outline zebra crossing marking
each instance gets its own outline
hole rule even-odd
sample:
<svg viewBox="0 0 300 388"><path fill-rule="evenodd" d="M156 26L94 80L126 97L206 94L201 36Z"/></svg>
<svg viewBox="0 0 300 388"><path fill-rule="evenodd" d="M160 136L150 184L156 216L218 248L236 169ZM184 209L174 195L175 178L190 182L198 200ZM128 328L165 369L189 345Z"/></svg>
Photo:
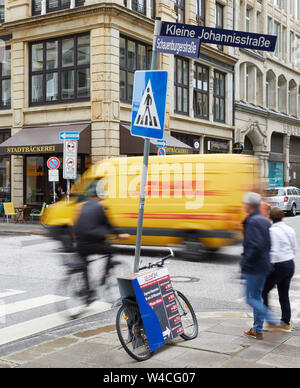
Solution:
<svg viewBox="0 0 300 388"><path fill-rule="evenodd" d="M7 297L23 294L25 293L25 291L17 290L7 289L6 291L0 292L0 299Z"/></svg>
<svg viewBox="0 0 300 388"><path fill-rule="evenodd" d="M61 313L54 313L42 317L30 320L1 329L0 330L0 346L43 332L54 328L67 323L69 321L64 318ZM111 309L111 304L103 302L95 302L87 309L85 313L80 316L80 319L88 317Z"/></svg>
<svg viewBox="0 0 300 388"><path fill-rule="evenodd" d="M17 313L26 311L40 307L46 306L52 304L62 301L66 300L69 298L53 295L47 295L43 296L34 298L26 299L12 303L8 304L5 304L5 311L6 315L9 315Z"/></svg>

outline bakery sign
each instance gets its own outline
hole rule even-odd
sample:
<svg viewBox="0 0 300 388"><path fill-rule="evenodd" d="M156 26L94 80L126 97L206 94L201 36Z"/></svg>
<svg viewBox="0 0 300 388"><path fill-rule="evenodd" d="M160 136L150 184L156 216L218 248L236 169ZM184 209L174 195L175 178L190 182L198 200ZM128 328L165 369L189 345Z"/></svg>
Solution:
<svg viewBox="0 0 300 388"><path fill-rule="evenodd" d="M6 153L9 154L15 155L16 154L24 154L43 153L56 152L56 146L54 145L50 145L52 146L25 146L11 147L7 147L6 149Z"/></svg>

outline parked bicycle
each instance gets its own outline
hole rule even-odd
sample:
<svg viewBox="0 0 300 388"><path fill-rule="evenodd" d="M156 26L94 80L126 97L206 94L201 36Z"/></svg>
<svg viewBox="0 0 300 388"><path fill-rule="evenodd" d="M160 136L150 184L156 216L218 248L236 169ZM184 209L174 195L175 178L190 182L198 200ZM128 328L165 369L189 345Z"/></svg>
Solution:
<svg viewBox="0 0 300 388"><path fill-rule="evenodd" d="M77 253L62 253L63 265L65 268L63 277L59 283L57 293L59 295L65 296L65 300L61 301L57 303L57 310L70 319L76 319L83 315L88 307L85 285L83 268L78 261ZM131 267L126 259L118 256L118 260L112 259L110 268L106 269L107 255L100 256L94 255L89 260L90 283L95 296L100 300L104 302L111 303L112 305L120 299L120 295L116 277L124 276L131 273Z"/></svg>
<svg viewBox="0 0 300 388"><path fill-rule="evenodd" d="M134 359L138 361L144 361L150 358L152 355L148 342L142 318L136 299L130 298L124 298L122 301L122 305L117 313L116 322L116 327L119 339L126 352ZM184 340L192 340L198 336L198 323L196 315L190 302L180 291L174 290L175 298L181 319L183 331L180 335ZM156 268L163 268L166 260L174 256L173 250L169 249L171 254L153 263L149 263L149 264L140 268L140 270Z"/></svg>

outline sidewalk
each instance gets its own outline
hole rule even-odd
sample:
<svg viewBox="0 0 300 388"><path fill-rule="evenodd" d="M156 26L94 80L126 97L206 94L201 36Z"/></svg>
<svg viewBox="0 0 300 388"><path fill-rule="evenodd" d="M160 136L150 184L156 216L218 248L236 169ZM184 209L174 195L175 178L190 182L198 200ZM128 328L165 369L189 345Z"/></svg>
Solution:
<svg viewBox="0 0 300 388"><path fill-rule="evenodd" d="M62 337L58 334L48 333L51 340L17 353L8 355L0 359L0 368L70 368L164 368L168 367L189 368L204 368L208 367L215 368L286 368L300 368L300 331L296 330L289 334L279 332L273 333L266 333L264 342L246 338L241 333L251 325L250 314L237 312L222 312L220 313L197 313L200 329L198 338L189 342L179 339L155 352L150 360L141 363L137 363L129 357L121 347L116 333L114 325L100 327L87 331L78 332Z"/></svg>
<svg viewBox="0 0 300 388"><path fill-rule="evenodd" d="M38 224L34 224L28 223L25 224L21 223L15 223L10 221L9 223L4 222L0 222L0 233L10 233L31 234L42 235L46 234L46 230L45 229L42 225Z"/></svg>

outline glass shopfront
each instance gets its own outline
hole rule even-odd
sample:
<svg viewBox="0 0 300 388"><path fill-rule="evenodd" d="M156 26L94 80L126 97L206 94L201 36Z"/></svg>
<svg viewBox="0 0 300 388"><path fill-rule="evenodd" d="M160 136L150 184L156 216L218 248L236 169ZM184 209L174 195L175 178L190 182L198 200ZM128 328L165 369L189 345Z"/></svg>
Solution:
<svg viewBox="0 0 300 388"><path fill-rule="evenodd" d="M10 162L11 158L6 156L4 157L0 156L0 203L3 202L9 202L11 199L11 185L10 166ZM10 130L0 130L0 144L2 143L9 138L11 134Z"/></svg>
<svg viewBox="0 0 300 388"><path fill-rule="evenodd" d="M49 182L48 175L47 161L52 155L47 155L25 156L25 177L26 175L25 184L24 203L31 205L40 205L44 202L48 203L48 204L53 202L53 183ZM56 155L60 161L59 176L59 181L55 185L56 190L59 185L60 185L64 194L67 190L67 182L63 178L63 155ZM85 171L89 164L89 157L84 155L78 155L77 172L78 177ZM71 181L71 185L75 182Z"/></svg>

